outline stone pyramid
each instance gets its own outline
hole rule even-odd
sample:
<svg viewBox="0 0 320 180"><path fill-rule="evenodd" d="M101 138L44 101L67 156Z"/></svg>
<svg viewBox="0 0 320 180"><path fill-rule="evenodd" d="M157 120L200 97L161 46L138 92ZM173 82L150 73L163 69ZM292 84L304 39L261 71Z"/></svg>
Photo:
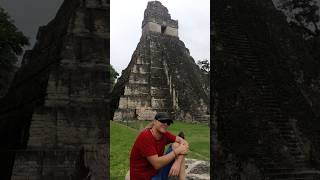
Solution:
<svg viewBox="0 0 320 180"><path fill-rule="evenodd" d="M320 179L320 170L319 165L320 161L319 106L317 106L319 94L319 86L312 82L319 81L319 61L313 58L306 41L302 37L287 21L286 17L274 7L274 0L213 0L213 29L212 38L214 42L214 87L213 91L215 107L211 129L212 134L211 139L212 169L213 179L246 179L295 180Z"/></svg>
<svg viewBox="0 0 320 180"><path fill-rule="evenodd" d="M39 28L36 44L32 50L26 52L22 65L13 82L8 94L0 103L1 163L2 167L8 167L1 170L0 179L17 179L21 180L34 179L108 179L107 152L108 154L107 142L108 134L107 130L108 122L107 95L110 85L107 71L109 62L109 29L108 25L109 3L105 0L65 0L54 19L47 25Z"/></svg>
<svg viewBox="0 0 320 180"><path fill-rule="evenodd" d="M168 112L176 119L191 121L196 120L201 120L208 121L209 107L209 87L199 68L195 63L188 50L178 36L178 20L172 20L167 8L157 1L150 1L144 13L144 18L142 24L142 35L130 62L128 66L122 73L122 75L118 80L113 90L112 97L112 105L114 112L113 120L119 120L132 119L149 120L153 119L156 112Z"/></svg>

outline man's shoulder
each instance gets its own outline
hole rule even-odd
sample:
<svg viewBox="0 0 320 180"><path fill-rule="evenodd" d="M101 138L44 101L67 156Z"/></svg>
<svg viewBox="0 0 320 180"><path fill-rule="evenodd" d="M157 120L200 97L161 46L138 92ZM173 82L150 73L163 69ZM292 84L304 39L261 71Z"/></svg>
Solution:
<svg viewBox="0 0 320 180"><path fill-rule="evenodd" d="M146 144L153 143L154 141L153 137L150 131L148 130L144 130L141 132L140 133L137 138L136 143L140 144L141 143Z"/></svg>
<svg viewBox="0 0 320 180"><path fill-rule="evenodd" d="M168 141L174 142L176 140L176 136L170 132L168 131L167 130L165 134L164 132L165 137L168 139L170 140Z"/></svg>
<svg viewBox="0 0 320 180"><path fill-rule="evenodd" d="M144 129L146 130L141 131L139 135L139 138L147 138L152 136L150 136L151 134L149 129L148 129Z"/></svg>
<svg viewBox="0 0 320 180"><path fill-rule="evenodd" d="M167 136L176 136L170 132L171 131L166 131L164 134Z"/></svg>

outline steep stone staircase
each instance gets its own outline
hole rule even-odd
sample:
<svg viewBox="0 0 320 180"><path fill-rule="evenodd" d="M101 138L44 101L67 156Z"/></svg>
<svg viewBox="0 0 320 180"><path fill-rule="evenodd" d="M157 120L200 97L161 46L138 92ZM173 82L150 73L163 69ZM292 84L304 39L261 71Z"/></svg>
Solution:
<svg viewBox="0 0 320 180"><path fill-rule="evenodd" d="M260 101L255 105L260 106L260 113L258 109L256 113L260 115L262 120L266 122L267 126L262 128L276 128L280 138L284 144L281 145L293 160L291 165L286 165L270 155L267 148L262 145L254 148L253 152L257 163L263 171L266 179L289 180L303 180L320 179L320 171L308 168L307 158L302 148L302 143L294 128L294 122L289 121L287 116L285 117L280 108L279 102L275 95L274 87L265 72L264 72L258 57L253 50L253 46L243 27L242 27L237 19L231 6L228 6L224 12L223 16L223 21L219 22L215 22L220 28L218 32L220 36L224 52L226 53L226 56L231 57L239 61L247 73L253 80L259 90Z"/></svg>
<svg viewBox="0 0 320 180"><path fill-rule="evenodd" d="M127 83L124 87L124 93L120 98L118 109L115 111L114 120L134 119L149 120L153 119L156 112L166 112L170 113L172 110L172 102L168 83L162 62L162 55L161 48L158 47L156 42L150 37L144 37L138 45L136 50L133 56L128 71L128 77L129 79Z"/></svg>
<svg viewBox="0 0 320 180"><path fill-rule="evenodd" d="M170 88L168 82L168 77L167 77L165 72L165 68L162 61L163 61L164 51L161 47L160 43L156 41L157 39L158 38L153 39L152 37L149 43L154 45L150 47L150 57L151 65L150 70L151 74L150 79L150 84L151 90L152 102L151 104L153 109L155 109L159 112L168 112L172 111L172 101L170 93Z"/></svg>

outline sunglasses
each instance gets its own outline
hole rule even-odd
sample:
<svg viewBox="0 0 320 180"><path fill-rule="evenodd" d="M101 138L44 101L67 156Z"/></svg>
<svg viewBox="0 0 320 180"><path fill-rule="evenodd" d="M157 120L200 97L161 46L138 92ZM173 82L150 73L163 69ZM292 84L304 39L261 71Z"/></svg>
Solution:
<svg viewBox="0 0 320 180"><path fill-rule="evenodd" d="M168 120L157 120L164 124L165 122L169 127L172 123L172 122Z"/></svg>

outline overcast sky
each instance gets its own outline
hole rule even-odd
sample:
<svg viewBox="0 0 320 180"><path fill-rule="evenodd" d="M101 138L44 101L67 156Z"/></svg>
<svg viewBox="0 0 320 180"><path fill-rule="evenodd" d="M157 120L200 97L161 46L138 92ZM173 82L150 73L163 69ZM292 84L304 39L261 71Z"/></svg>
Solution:
<svg viewBox="0 0 320 180"><path fill-rule="evenodd" d="M110 33L111 55L110 59L111 63L119 73L125 68L126 68L131 59L131 56L139 41L141 34L141 25L143 18L144 11L147 6L148 0L111 0L110 19L111 26ZM195 2L194 0L160 0L168 9L172 19L178 20L179 26L179 38L185 43L186 47L190 50L190 54L196 61L202 59L209 59L210 55L210 21L210 0L199 0ZM0 0L0 6L4 8L14 20L17 27L30 39L31 45L30 47L26 47L26 49L31 49L34 45L36 36L39 26L45 25L54 18L58 9L64 0Z"/></svg>
<svg viewBox="0 0 320 180"><path fill-rule="evenodd" d="M122 70L126 68L137 45L141 36L141 26L145 8L146 10L148 0L111 0L110 11L111 12L110 19L111 17L110 41L111 48L110 55L110 62L119 74ZM190 51L190 55L194 58L195 61L210 58L210 0L158 0L166 7L167 7L172 19L178 20L179 29L178 30L180 40L182 40Z"/></svg>
<svg viewBox="0 0 320 180"><path fill-rule="evenodd" d="M20 30L24 33L25 36L29 37L31 45L30 47L26 47L26 49L32 49L36 36L39 26L45 25L51 20L55 17L55 15L63 1L64 0L0 0L0 6L5 9L15 22L14 23L18 28Z"/></svg>

